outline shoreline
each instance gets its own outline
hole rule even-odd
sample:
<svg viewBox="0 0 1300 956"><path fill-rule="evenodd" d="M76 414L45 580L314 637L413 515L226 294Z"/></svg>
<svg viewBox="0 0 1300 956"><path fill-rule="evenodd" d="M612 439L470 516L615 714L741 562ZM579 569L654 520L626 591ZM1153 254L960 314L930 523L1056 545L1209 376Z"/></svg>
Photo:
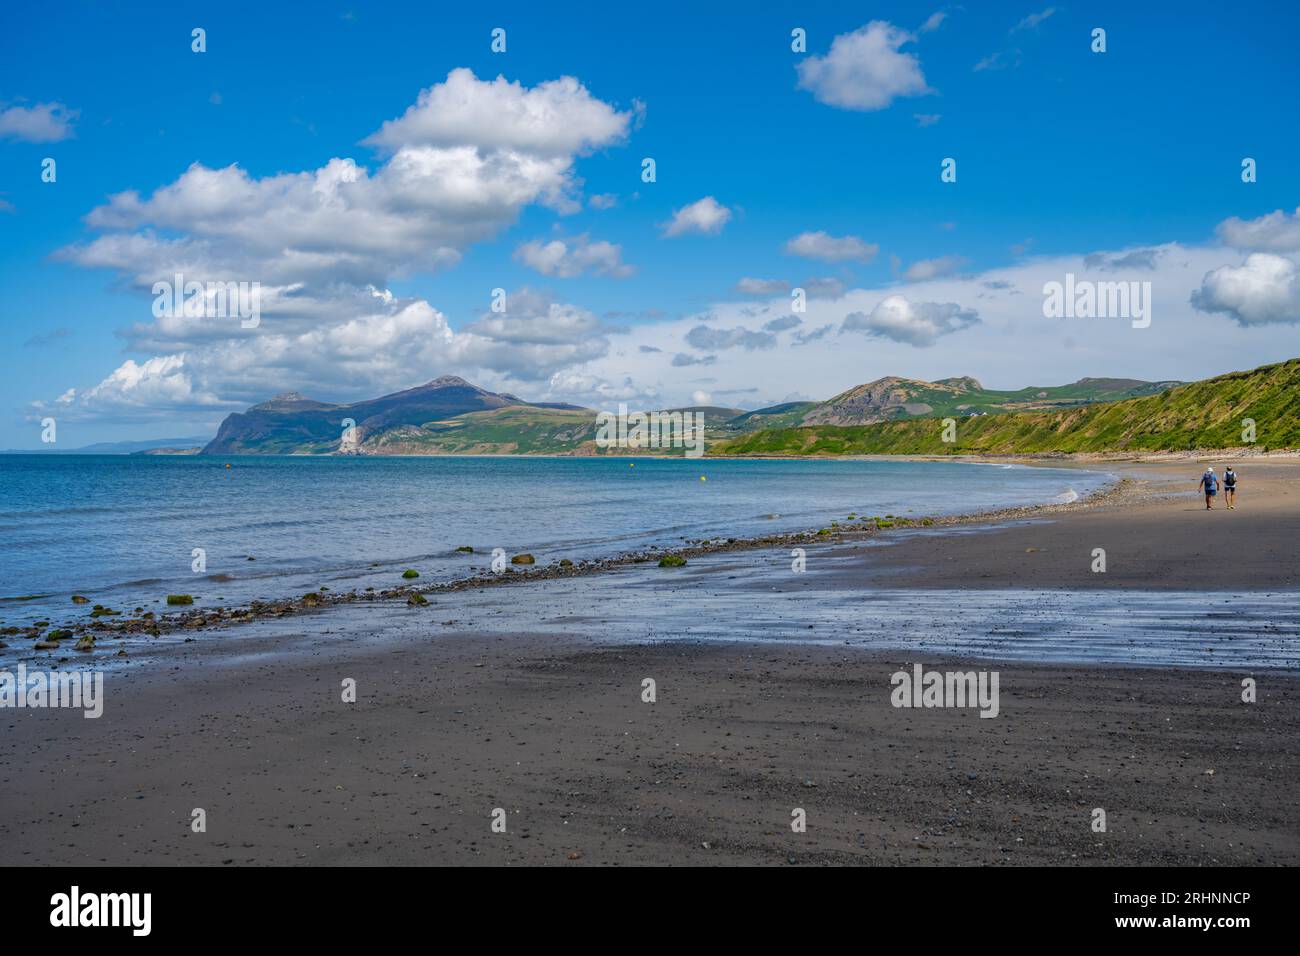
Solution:
<svg viewBox="0 0 1300 956"><path fill-rule="evenodd" d="M503 573L482 572L428 585L410 585L371 591L309 592L305 595L183 611L157 613L137 607L138 618L117 611L106 619L48 621L45 627L10 627L0 630L0 650L6 650L6 638L40 641L43 632L66 634L53 642L74 644L83 637L109 639L128 635L157 637L179 631L236 624L347 605L407 600L470 589L593 575L674 556L690 559L709 555L772 548L835 544L862 540L895 528L946 528L1039 517L1116 501L1131 489L1125 479L1110 475L1101 487L1072 502L1047 502L934 517L911 518L891 515L885 525L877 518L859 520L856 524L832 521L829 535L823 529L785 532L755 537L715 537L672 547L653 547L602 558L577 560L566 566L558 562L526 570L527 565L508 565ZM989 459L964 462L970 464L1020 464ZM19 604L26 597L3 598L4 603ZM912 460L953 461L945 458L917 458ZM65 651L60 647L35 648L47 651ZM56 591L31 596L50 597Z"/></svg>
<svg viewBox="0 0 1300 956"><path fill-rule="evenodd" d="M170 612L143 612L140 617L112 616L47 625L49 629L66 635L17 658L25 662L55 659L62 664L99 657L105 648L72 649L79 640L110 641L136 641L185 634L219 632L258 621L310 616L349 606L371 608L418 607L440 595L510 585L534 585L545 581L581 579L653 563L672 554L690 560L759 551L815 548L833 555L865 543L890 544L891 555L923 549L918 540L899 536L920 531L959 549L970 541L946 532L972 528L993 531L1006 524L1043 522L1129 511L1178 494L1171 476L1159 472L1188 462L1181 456L1173 460L1127 460L1127 469L1117 469L1101 487L1070 503L1049 502L929 518L860 519L855 523L834 522L826 529L787 532L748 538L710 538L670 548L651 548L608 557L534 567L509 565L501 574L484 570L454 580L363 591L309 592L303 596ZM897 583L907 587L990 587L993 574L969 569L988 563L988 554L970 553L950 576L934 554L922 559L933 566L924 576L893 575ZM38 640L46 628L26 627L0 632L0 650L19 651L11 641ZM1238 591L1300 586L1300 582L1259 579L1235 584ZM1092 575L1055 587L1097 587L1104 583ZM1036 466L1029 463L987 458L969 464ZM1295 457L1274 457L1271 464L1291 470ZM1043 551L1039 546L1023 548L1026 553ZM1060 468L1059 460L1038 464ZM118 656L128 656L126 647L119 647ZM1300 462L1293 469L1300 478ZM1016 587L1014 579L1004 586Z"/></svg>

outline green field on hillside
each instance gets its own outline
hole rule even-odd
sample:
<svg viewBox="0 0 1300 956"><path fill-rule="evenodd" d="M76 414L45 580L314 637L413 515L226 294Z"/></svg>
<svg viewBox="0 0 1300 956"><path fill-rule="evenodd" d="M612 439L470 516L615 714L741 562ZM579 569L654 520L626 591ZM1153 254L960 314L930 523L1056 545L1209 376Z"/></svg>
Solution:
<svg viewBox="0 0 1300 956"><path fill-rule="evenodd" d="M943 419L935 417L859 426L813 426L763 430L710 447L709 454L729 455L1006 454L1183 450L1201 448L1231 448L1249 445L1265 450L1300 446L1300 358L1182 385L1154 395L1057 411L1022 412L972 417L956 417L956 441L943 442ZM1247 419L1254 420L1255 442L1242 438Z"/></svg>

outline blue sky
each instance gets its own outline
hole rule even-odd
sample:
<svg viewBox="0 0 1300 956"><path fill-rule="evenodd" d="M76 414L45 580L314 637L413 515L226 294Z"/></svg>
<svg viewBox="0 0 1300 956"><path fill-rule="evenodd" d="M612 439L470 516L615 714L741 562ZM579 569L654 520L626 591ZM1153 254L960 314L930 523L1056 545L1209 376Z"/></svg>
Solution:
<svg viewBox="0 0 1300 956"><path fill-rule="evenodd" d="M59 443L210 433L225 414L291 387L325 400L354 400L452 373L532 399L665 404L702 400L747 407L798 397L821 397L881 375L975 375L993 387L1056 384L1090 374L1189 379L1295 355L1297 309L1297 18L1293 4L811 4L606 6L574 3L561 13L522 4L318 6L225 3L25 6L5 10L0 49L0 270L8 301L0 326L7 358L0 386L0 447L40 447L40 418L59 420ZM1041 285L1093 257L1108 277L1152 281L1158 310L1151 326L1065 324L1042 317ZM171 276L169 254L197 279L248 279L273 289L256 330L224 318L157 324L148 280ZM305 209L321 189L290 187L338 158L366 168L365 195L336 196L347 215ZM791 286L817 289L796 325L788 317ZM487 311L494 287L516 304L501 317ZM451 94L467 96L466 117L446 120ZM1241 182L1242 157L1258 161L1258 182ZM944 157L957 159L957 182L939 181ZM1106 53L1090 51L1092 28L1106 29ZM878 306L893 295L905 298L887 323ZM654 157L658 181L641 182L642 158ZM807 53L791 51L793 28L807 31ZM191 51L192 28L206 30L207 52ZM417 107L386 141L368 139ZM506 53L489 49L495 27L506 29ZM57 162L56 182L41 182L44 158ZM192 164L227 175L184 179ZM424 172L394 174L406 157ZM416 98L443 86L424 112Z"/></svg>

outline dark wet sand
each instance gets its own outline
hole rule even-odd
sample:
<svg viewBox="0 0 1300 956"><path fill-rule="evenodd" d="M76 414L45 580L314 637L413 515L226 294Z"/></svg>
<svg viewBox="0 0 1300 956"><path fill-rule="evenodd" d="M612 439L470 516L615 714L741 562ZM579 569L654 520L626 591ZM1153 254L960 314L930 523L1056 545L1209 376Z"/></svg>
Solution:
<svg viewBox="0 0 1300 956"><path fill-rule="evenodd" d="M573 582L540 582L438 596L428 608L357 605L212 631L110 668L105 715L94 721L70 711L0 711L0 864L781 864L1300 864L1300 678L1258 671L1258 702L1241 703L1242 672L971 663L1001 673L1001 715L990 720L960 709L905 710L889 706L890 674L917 661L942 669L943 661L906 653L774 644L614 643L641 639L607 606L580 605ZM1241 511L1204 515L1188 510L1196 499L1144 500L1055 516L1050 523L958 536L908 538L862 552L864 578L889 577L890 587L1100 587L1190 587L1202 578L1198 555L1219 553L1218 539L1183 527L1203 520L1237 546L1244 527L1254 529L1225 584L1282 588L1295 581L1297 498L1288 465L1265 477L1262 463L1245 468ZM663 639L692 612L676 597L645 630ZM701 588L743 588L744 575L700 575ZM1092 546L1107 547L1110 569L1104 577L1087 571ZM514 624L532 611L550 624L543 635ZM358 703L340 701L342 679L357 680ZM190 832L190 812L207 810L207 833ZM807 833L790 831L793 808L807 810ZM509 832L492 833L490 814L505 808ZM657 703L641 702L642 681L657 681ZM1092 810L1106 810L1107 833L1092 832ZM832 570L835 588L851 585L854 571ZM735 620L738 638L754 625Z"/></svg>
<svg viewBox="0 0 1300 956"><path fill-rule="evenodd" d="M1258 703L1242 704L1237 674L1001 666L1001 716L981 720L973 710L901 710L888 704L889 674L909 661L825 648L654 645L619 648L556 646L552 638L417 637L412 632L386 647L228 665L215 656L189 661L181 672L137 671L98 721L59 711L6 713L0 753L4 811L0 831L0 862L7 864L653 864L1300 864L1300 810L1297 792L1300 685L1293 677L1260 675ZM338 688L345 675L358 682L358 703L342 704ZM489 814L498 806L508 811L508 833L492 834ZM795 835L788 825L795 807L807 810L808 832ZM187 829L193 807L207 810L207 834ZM658 702L641 702L641 680L656 679ZM1093 808L1106 809L1108 833L1091 832Z"/></svg>

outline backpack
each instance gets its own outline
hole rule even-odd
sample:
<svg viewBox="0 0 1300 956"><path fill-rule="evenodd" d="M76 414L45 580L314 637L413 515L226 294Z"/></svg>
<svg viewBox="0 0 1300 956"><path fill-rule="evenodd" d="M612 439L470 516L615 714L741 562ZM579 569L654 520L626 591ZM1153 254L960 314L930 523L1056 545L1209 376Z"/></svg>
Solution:
<svg viewBox="0 0 1300 956"><path fill-rule="evenodd" d="M1224 483L1226 488L1235 488L1236 476L1234 472L1227 472L1224 477Z"/></svg>

